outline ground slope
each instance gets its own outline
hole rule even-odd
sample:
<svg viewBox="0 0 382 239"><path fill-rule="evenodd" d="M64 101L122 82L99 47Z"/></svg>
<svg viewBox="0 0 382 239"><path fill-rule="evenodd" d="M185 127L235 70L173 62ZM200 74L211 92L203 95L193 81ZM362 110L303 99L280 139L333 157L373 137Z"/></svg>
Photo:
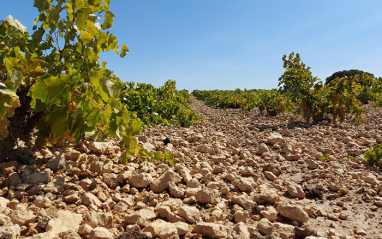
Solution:
<svg viewBox="0 0 382 239"><path fill-rule="evenodd" d="M255 110L245 117L240 110L219 110L210 108L194 98L192 108L205 119L188 128L155 126L145 129L138 137L139 143L148 149L172 152L178 162L174 168L159 162L138 164L133 162L126 166L120 164L120 148L111 142L101 143L83 142L78 146L49 149L31 153L24 157L36 158L35 165L22 165L15 162L0 163L0 226L0 238L30 237L35 238L113 238L125 231L135 230L157 238L267 238L305 238L381 238L382 176L380 171L365 166L355 159L372 146L382 141L382 110L369 108L366 122L361 125L353 125L346 122L340 126L329 125L325 122L315 125L288 122L289 115L273 117L260 114ZM130 234L124 238L145 238L140 234ZM325 160L319 160L322 155L326 155Z"/></svg>

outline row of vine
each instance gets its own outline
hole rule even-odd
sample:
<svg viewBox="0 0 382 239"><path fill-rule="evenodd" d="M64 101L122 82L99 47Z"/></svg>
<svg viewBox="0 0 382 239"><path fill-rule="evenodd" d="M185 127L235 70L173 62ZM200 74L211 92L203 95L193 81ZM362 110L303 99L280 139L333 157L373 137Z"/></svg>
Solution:
<svg viewBox="0 0 382 239"><path fill-rule="evenodd" d="M302 115L304 120L317 122L325 118L330 117L333 124L342 123L347 114L351 114L353 122L361 123L365 118L361 115L365 111L361 105L371 102L374 107L382 106L382 78L374 78L373 75L359 71L355 75L349 76L343 76L331 79L324 86L318 77L313 77L309 67L302 62L299 54L294 55L293 51L288 57L284 54L283 59L285 71L279 79L279 88L268 90L242 90L238 89L230 91L226 90L212 90L208 91L198 90L194 90L192 93L197 99L202 100L211 107L224 109L229 108L242 108L246 115L252 108L258 108L261 112L266 111L273 116L283 112L291 112Z"/></svg>

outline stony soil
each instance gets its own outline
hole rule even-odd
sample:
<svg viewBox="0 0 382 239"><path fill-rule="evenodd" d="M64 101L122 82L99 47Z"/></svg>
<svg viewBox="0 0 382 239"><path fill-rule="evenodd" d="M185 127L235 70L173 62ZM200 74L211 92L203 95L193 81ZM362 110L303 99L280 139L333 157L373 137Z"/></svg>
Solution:
<svg viewBox="0 0 382 239"><path fill-rule="evenodd" d="M117 238L344 238L382 238L382 174L377 169L368 167L355 160L370 147L382 141L382 109L372 109L366 114L367 120L363 125L353 125L346 122L337 127L323 123L314 125L288 122L285 115L274 117L262 115L255 111L247 117L239 110L219 110L208 108L201 102L194 99L193 109L206 119L188 128L155 126L145 129L138 137L139 143L148 149L172 152L179 162L173 167L157 162L131 163L126 166L120 164L120 148L110 142L102 143L84 142L77 146L45 149L39 152L30 152L37 159L34 165L22 165L15 162L0 163L0 238L87 238L96 239ZM323 154L327 155L326 160L319 160Z"/></svg>

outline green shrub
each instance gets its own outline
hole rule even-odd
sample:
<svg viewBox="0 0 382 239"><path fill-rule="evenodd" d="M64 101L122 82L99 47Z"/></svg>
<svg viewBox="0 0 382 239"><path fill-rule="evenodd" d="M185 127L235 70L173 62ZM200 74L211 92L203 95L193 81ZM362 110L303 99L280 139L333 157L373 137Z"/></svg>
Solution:
<svg viewBox="0 0 382 239"><path fill-rule="evenodd" d="M381 166L380 161L382 158L382 144L380 145L376 145L374 146L366 152L364 153L364 157L367 162L368 162L370 166Z"/></svg>
<svg viewBox="0 0 382 239"><path fill-rule="evenodd" d="M374 75L370 73L355 69L350 69L352 70L347 70L339 71L334 73L330 76L326 78L325 85L330 84L330 82L337 78L347 77L352 78L356 76L357 75L365 75L374 78ZM361 83L362 85L366 85L369 83L367 82L363 82L362 79L360 79L355 83Z"/></svg>

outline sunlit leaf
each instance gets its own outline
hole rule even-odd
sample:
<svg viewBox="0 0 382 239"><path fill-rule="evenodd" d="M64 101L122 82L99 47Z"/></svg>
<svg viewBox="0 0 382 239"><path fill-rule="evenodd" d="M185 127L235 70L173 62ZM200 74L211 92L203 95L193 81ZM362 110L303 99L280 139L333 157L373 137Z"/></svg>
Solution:
<svg viewBox="0 0 382 239"><path fill-rule="evenodd" d="M2 89L0 87L0 93L4 95L15 96L17 96L15 90L13 89L8 88Z"/></svg>
<svg viewBox="0 0 382 239"><path fill-rule="evenodd" d="M110 12L109 12L105 15L105 19L103 24L102 25L102 29L105 30L106 30L112 27L113 23L114 19L113 21L114 14Z"/></svg>
<svg viewBox="0 0 382 239"><path fill-rule="evenodd" d="M87 118L87 125L90 126L95 126L100 123L101 115L100 111L99 110L95 110L89 114Z"/></svg>
<svg viewBox="0 0 382 239"><path fill-rule="evenodd" d="M124 44L122 46L122 50L120 54L120 57L124 57L126 54L127 53L129 52L129 48Z"/></svg>
<svg viewBox="0 0 382 239"><path fill-rule="evenodd" d="M47 86L44 81L44 78L42 77L40 77L34 85L32 89L32 97L35 99L39 99L43 102L45 102L48 98L48 90Z"/></svg>

